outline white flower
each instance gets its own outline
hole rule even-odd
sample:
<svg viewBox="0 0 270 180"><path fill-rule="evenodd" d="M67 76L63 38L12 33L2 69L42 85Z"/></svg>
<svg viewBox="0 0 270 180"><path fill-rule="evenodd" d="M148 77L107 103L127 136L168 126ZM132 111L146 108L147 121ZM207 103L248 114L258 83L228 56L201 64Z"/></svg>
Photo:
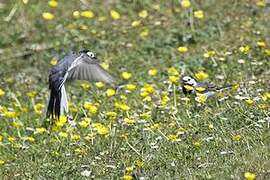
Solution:
<svg viewBox="0 0 270 180"><path fill-rule="evenodd" d="M81 175L87 177L89 177L91 175L91 171L87 170L85 170L81 172Z"/></svg>

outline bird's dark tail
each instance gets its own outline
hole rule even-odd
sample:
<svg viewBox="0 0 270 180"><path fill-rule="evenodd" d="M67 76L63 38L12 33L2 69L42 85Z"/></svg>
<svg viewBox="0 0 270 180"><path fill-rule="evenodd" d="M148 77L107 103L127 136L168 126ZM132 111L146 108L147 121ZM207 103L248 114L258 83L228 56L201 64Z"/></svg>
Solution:
<svg viewBox="0 0 270 180"><path fill-rule="evenodd" d="M47 117L54 119L59 119L60 115L61 107L61 101L62 95L61 90L56 90L53 88L51 88L51 92L49 101L47 109Z"/></svg>
<svg viewBox="0 0 270 180"><path fill-rule="evenodd" d="M231 89L235 86L233 85L224 85L226 86L216 88L217 91L221 91L229 89Z"/></svg>

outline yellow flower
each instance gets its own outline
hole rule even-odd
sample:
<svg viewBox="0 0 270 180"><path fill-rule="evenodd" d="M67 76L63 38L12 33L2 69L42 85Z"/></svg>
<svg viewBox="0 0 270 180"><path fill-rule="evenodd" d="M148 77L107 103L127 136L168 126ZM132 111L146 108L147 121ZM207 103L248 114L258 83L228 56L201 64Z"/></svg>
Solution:
<svg viewBox="0 0 270 180"><path fill-rule="evenodd" d="M208 127L210 129L214 129L214 125L213 124L209 124Z"/></svg>
<svg viewBox="0 0 270 180"><path fill-rule="evenodd" d="M245 98L245 102L249 105L253 104L254 102L251 98L247 98L246 100Z"/></svg>
<svg viewBox="0 0 270 180"><path fill-rule="evenodd" d="M270 92L265 92L264 94L263 92L262 98L264 101L268 101L266 100L270 99Z"/></svg>
<svg viewBox="0 0 270 180"><path fill-rule="evenodd" d="M194 143L193 141L193 146L196 148L200 148L201 147L201 143L199 141L195 141Z"/></svg>
<svg viewBox="0 0 270 180"><path fill-rule="evenodd" d="M3 136L1 134L0 136L0 142L4 141L3 140Z"/></svg>
<svg viewBox="0 0 270 180"><path fill-rule="evenodd" d="M30 137L25 137L25 140L31 142L31 143L35 142L35 139L33 137L29 136Z"/></svg>
<svg viewBox="0 0 270 180"><path fill-rule="evenodd" d="M0 97L5 95L5 91L0 88Z"/></svg>
<svg viewBox="0 0 270 180"><path fill-rule="evenodd" d="M127 84L126 87L127 90L132 91L136 89L136 85L132 84Z"/></svg>
<svg viewBox="0 0 270 180"><path fill-rule="evenodd" d="M141 94L140 95L144 97L149 96L147 95L151 94L155 92L154 86L150 84L146 84L148 83L144 84L143 88L141 88Z"/></svg>
<svg viewBox="0 0 270 180"><path fill-rule="evenodd" d="M192 5L191 4L189 0L182 0L181 2L181 6L184 8L188 8Z"/></svg>
<svg viewBox="0 0 270 180"><path fill-rule="evenodd" d="M169 75L171 75L178 76L179 74L179 73L176 69L175 67L171 67L167 70Z"/></svg>
<svg viewBox="0 0 270 180"><path fill-rule="evenodd" d="M130 109L130 108L127 104L121 103L119 106L120 109L124 111L129 111Z"/></svg>
<svg viewBox="0 0 270 180"><path fill-rule="evenodd" d="M181 53L186 53L188 50L188 48L184 46L181 46L176 49Z"/></svg>
<svg viewBox="0 0 270 180"><path fill-rule="evenodd" d="M124 122L128 124L132 124L135 123L135 120L130 118L124 118Z"/></svg>
<svg viewBox="0 0 270 180"><path fill-rule="evenodd" d="M112 18L112 19L116 20L120 19L121 15L116 11L115 10L111 10L110 13L110 14Z"/></svg>
<svg viewBox="0 0 270 180"><path fill-rule="evenodd" d="M95 114L97 113L98 107L94 104L89 102L85 102L84 104L84 108L90 112L90 113Z"/></svg>
<svg viewBox="0 0 270 180"><path fill-rule="evenodd" d="M166 95L162 95L161 98L161 105L164 106L169 102L170 98L169 99L168 95L164 94Z"/></svg>
<svg viewBox="0 0 270 180"><path fill-rule="evenodd" d="M141 23L141 21L136 20L134 21L133 21L131 25L132 27L136 27L140 25Z"/></svg>
<svg viewBox="0 0 270 180"><path fill-rule="evenodd" d="M216 54L215 51L211 50L210 50L203 54L204 57L207 58L212 57Z"/></svg>
<svg viewBox="0 0 270 180"><path fill-rule="evenodd" d="M59 128L64 126L67 121L67 117L63 115L60 116L58 122L57 120L55 124L57 128L58 126Z"/></svg>
<svg viewBox="0 0 270 180"><path fill-rule="evenodd" d="M148 96L144 97L143 101L145 102L149 102L153 99L151 97L147 95Z"/></svg>
<svg viewBox="0 0 270 180"><path fill-rule="evenodd" d="M102 16L98 18L98 21L102 22L103 21L107 20L107 17L106 16Z"/></svg>
<svg viewBox="0 0 270 180"><path fill-rule="evenodd" d="M132 180L134 178L130 175L124 175L123 178L123 180Z"/></svg>
<svg viewBox="0 0 270 180"><path fill-rule="evenodd" d="M106 116L107 116L111 119L115 119L117 115L117 113L112 111L108 111L110 112L106 112Z"/></svg>
<svg viewBox="0 0 270 180"><path fill-rule="evenodd" d="M90 88L90 83L87 81L85 81L81 83L80 86L85 90L89 90Z"/></svg>
<svg viewBox="0 0 270 180"><path fill-rule="evenodd" d="M248 54L249 50L250 52L250 47L248 46L241 46L239 49L240 52L244 54Z"/></svg>
<svg viewBox="0 0 270 180"><path fill-rule="evenodd" d="M14 121L12 124L12 126L18 129L22 127L23 127L23 123L20 121L16 121L18 122Z"/></svg>
<svg viewBox="0 0 270 180"><path fill-rule="evenodd" d="M114 96L116 92L115 90L110 88L111 89L107 89L106 94L108 97Z"/></svg>
<svg viewBox="0 0 270 180"><path fill-rule="evenodd" d="M143 11L139 12L139 17L144 18L145 18L149 15L148 14L147 10L141 10Z"/></svg>
<svg viewBox="0 0 270 180"><path fill-rule="evenodd" d="M100 64L102 68L104 68L106 70L110 69L109 68L109 64L104 62Z"/></svg>
<svg viewBox="0 0 270 180"><path fill-rule="evenodd" d="M132 74L128 72L123 72L122 74L122 78L126 80L130 79L132 76Z"/></svg>
<svg viewBox="0 0 270 180"><path fill-rule="evenodd" d="M142 167L144 164L144 162L139 160L136 160L135 163L136 166Z"/></svg>
<svg viewBox="0 0 270 180"><path fill-rule="evenodd" d="M96 87L101 88L105 86L106 85L102 82L97 82L95 83Z"/></svg>
<svg viewBox="0 0 270 180"><path fill-rule="evenodd" d="M38 114L42 114L44 108L44 104L38 103L34 106L35 113L36 112Z"/></svg>
<svg viewBox="0 0 270 180"><path fill-rule="evenodd" d="M248 180L254 180L256 177L257 176L253 173L249 172L245 172L244 175L245 179Z"/></svg>
<svg viewBox="0 0 270 180"><path fill-rule="evenodd" d="M168 139L173 142L175 142L177 140L178 136L177 134L170 134L169 136L168 134Z"/></svg>
<svg viewBox="0 0 270 180"><path fill-rule="evenodd" d="M50 62L51 65L56 65L58 61L56 58L52 58Z"/></svg>
<svg viewBox="0 0 270 180"><path fill-rule="evenodd" d="M55 17L52 13L48 12L44 12L43 14L42 12L42 17L46 20L53 20Z"/></svg>
<svg viewBox="0 0 270 180"><path fill-rule="evenodd" d="M16 138L10 136L9 138L8 136L8 141L12 143L15 143L16 139Z"/></svg>
<svg viewBox="0 0 270 180"><path fill-rule="evenodd" d="M152 125L151 128L152 129L159 129L160 127L160 123L156 123Z"/></svg>
<svg viewBox="0 0 270 180"><path fill-rule="evenodd" d="M38 94L37 93L36 91L32 91L28 92L25 94L29 97L34 97Z"/></svg>
<svg viewBox="0 0 270 180"><path fill-rule="evenodd" d="M58 6L58 2L55 0L51 0L47 2L49 3L48 4L49 6L54 8Z"/></svg>
<svg viewBox="0 0 270 180"><path fill-rule="evenodd" d="M150 30L146 29L140 33L139 36L143 38L149 35L149 31Z"/></svg>
<svg viewBox="0 0 270 180"><path fill-rule="evenodd" d="M268 48L266 49L265 50L266 55L270 56L270 48Z"/></svg>
<svg viewBox="0 0 270 180"><path fill-rule="evenodd" d="M134 169L134 167L130 166L128 167L126 167L126 171L129 172L133 171Z"/></svg>
<svg viewBox="0 0 270 180"><path fill-rule="evenodd" d="M4 165L5 163L5 161L4 160L0 160L0 165Z"/></svg>
<svg viewBox="0 0 270 180"><path fill-rule="evenodd" d="M4 117L10 118L14 118L18 117L19 114L13 111L5 111L3 115L4 115Z"/></svg>
<svg viewBox="0 0 270 180"><path fill-rule="evenodd" d="M158 69L153 68L148 71L148 75L152 76L156 76L158 71L156 70Z"/></svg>
<svg viewBox="0 0 270 180"><path fill-rule="evenodd" d="M194 12L194 16L199 19L202 19L204 16L204 12L201 10L196 11Z"/></svg>
<svg viewBox="0 0 270 180"><path fill-rule="evenodd" d="M151 114L150 116L151 112L146 112L148 113L143 113L139 115L140 117L141 118L148 121L149 120L151 119Z"/></svg>
<svg viewBox="0 0 270 180"><path fill-rule="evenodd" d="M24 4L28 4L29 0L22 0Z"/></svg>
<svg viewBox="0 0 270 180"><path fill-rule="evenodd" d="M107 129L107 127L102 125L102 126L97 127L97 133L101 135L105 135L109 134L110 131L108 127Z"/></svg>
<svg viewBox="0 0 270 180"><path fill-rule="evenodd" d="M74 11L73 14L74 19L75 18L79 18L80 16L80 12L78 11Z"/></svg>
<svg viewBox="0 0 270 180"><path fill-rule="evenodd" d="M93 18L95 15L93 11L89 10L85 11L83 11L79 14L83 17L88 18Z"/></svg>
<svg viewBox="0 0 270 180"><path fill-rule="evenodd" d="M266 47L266 43L263 41L259 41L255 44L259 47Z"/></svg>
<svg viewBox="0 0 270 180"><path fill-rule="evenodd" d="M207 98L208 97L204 94L198 93L196 93L196 97L195 100L200 103L202 103L206 102Z"/></svg>
<svg viewBox="0 0 270 180"><path fill-rule="evenodd" d="M42 127L38 128L36 128L35 131L36 134L44 134L42 133L46 132L46 128Z"/></svg>
<svg viewBox="0 0 270 180"><path fill-rule="evenodd" d="M79 122L79 125L83 128L85 128L89 126L90 124L90 120L91 122L90 118L83 118L83 120Z"/></svg>
<svg viewBox="0 0 270 180"><path fill-rule="evenodd" d="M208 74L202 71L198 71L200 72L195 73L195 77L199 80L204 80L208 78Z"/></svg>
<svg viewBox="0 0 270 180"><path fill-rule="evenodd" d="M240 141L241 137L241 135L239 134L234 135L232 138L234 141Z"/></svg>
<svg viewBox="0 0 270 180"><path fill-rule="evenodd" d="M59 137L63 138L67 138L68 136L69 135L65 132L60 132L58 133Z"/></svg>
<svg viewBox="0 0 270 180"><path fill-rule="evenodd" d="M256 5L260 7L262 7L266 6L265 0L260 0L256 2Z"/></svg>
<svg viewBox="0 0 270 180"><path fill-rule="evenodd" d="M179 79L179 77L177 76L169 76L169 81L173 84L174 84L178 83Z"/></svg>
<svg viewBox="0 0 270 180"><path fill-rule="evenodd" d="M72 141L76 141L80 139L82 137L78 134L71 134L70 139Z"/></svg>

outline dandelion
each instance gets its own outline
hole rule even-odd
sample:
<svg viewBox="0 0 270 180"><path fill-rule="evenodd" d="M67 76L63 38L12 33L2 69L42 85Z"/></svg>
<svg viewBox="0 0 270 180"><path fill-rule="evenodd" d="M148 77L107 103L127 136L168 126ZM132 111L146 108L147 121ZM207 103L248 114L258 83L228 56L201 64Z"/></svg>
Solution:
<svg viewBox="0 0 270 180"><path fill-rule="evenodd" d="M67 138L68 136L69 135L65 132L60 132L58 133L59 137L63 138Z"/></svg>
<svg viewBox="0 0 270 180"><path fill-rule="evenodd" d="M156 70L158 69L153 68L149 70L148 71L148 75L152 76L156 76L158 71Z"/></svg>
<svg viewBox="0 0 270 180"><path fill-rule="evenodd" d="M97 82L95 83L96 87L101 88L105 86L106 85L102 82Z"/></svg>
<svg viewBox="0 0 270 180"><path fill-rule="evenodd" d="M107 89L106 91L106 95L109 97L111 97L115 95L116 93L116 91L115 90L110 88L111 89Z"/></svg>
<svg viewBox="0 0 270 180"><path fill-rule="evenodd" d="M46 132L46 128L42 127L38 128L36 128L35 131L36 134L44 134L42 133Z"/></svg>
<svg viewBox="0 0 270 180"><path fill-rule="evenodd" d="M129 111L130 109L130 108L127 104L121 103L119 106L120 109L124 111Z"/></svg>
<svg viewBox="0 0 270 180"><path fill-rule="evenodd" d="M130 118L124 118L124 122L127 124L131 124L135 123L135 120Z"/></svg>
<svg viewBox="0 0 270 180"><path fill-rule="evenodd" d="M201 10L196 11L194 12L194 16L199 19L202 19L204 16L204 12Z"/></svg>
<svg viewBox="0 0 270 180"><path fill-rule="evenodd" d="M42 12L42 16L44 19L49 21L54 19L55 17L52 13L48 12L44 12L43 14Z"/></svg>
<svg viewBox="0 0 270 180"><path fill-rule="evenodd" d="M208 74L202 71L198 71L200 72L195 73L195 77L199 80L204 80L208 78Z"/></svg>
<svg viewBox="0 0 270 180"><path fill-rule="evenodd" d="M248 99L245 99L245 101L248 105L252 105L254 102L255 101L250 98L246 98Z"/></svg>
<svg viewBox="0 0 270 180"><path fill-rule="evenodd" d="M83 118L83 120L79 122L80 127L84 128L89 127L91 121L90 118Z"/></svg>
<svg viewBox="0 0 270 180"><path fill-rule="evenodd" d="M132 27L136 27L140 25L141 23L141 21L136 20L134 21L133 21L131 25Z"/></svg>
<svg viewBox="0 0 270 180"><path fill-rule="evenodd" d="M98 107L94 104L89 102L85 102L84 104L84 108L90 112L92 114L96 114L98 109Z"/></svg>
<svg viewBox="0 0 270 180"><path fill-rule="evenodd" d="M181 2L181 6L184 8L188 8L192 5L191 4L189 0L182 0Z"/></svg>
<svg viewBox="0 0 270 180"><path fill-rule="evenodd" d="M127 90L132 91L136 89L136 85L132 84L127 84L126 87Z"/></svg>
<svg viewBox="0 0 270 180"><path fill-rule="evenodd" d="M134 169L134 167L130 166L128 167L126 167L126 171L129 172L133 171Z"/></svg>
<svg viewBox="0 0 270 180"><path fill-rule="evenodd" d="M257 176L253 173L249 172L245 172L244 175L245 179L248 180L254 180L256 177Z"/></svg>
<svg viewBox="0 0 270 180"><path fill-rule="evenodd" d="M113 20L117 20L120 19L121 15L116 11L115 10L111 10L110 13L111 16Z"/></svg>
<svg viewBox="0 0 270 180"><path fill-rule="evenodd" d="M93 11L89 10L85 11L82 11L80 14L80 16L87 18L91 18L90 19L94 17L95 17L95 15Z"/></svg>
<svg viewBox="0 0 270 180"><path fill-rule="evenodd" d="M178 52L182 53L186 53L188 50L188 48L184 46L181 46L177 48Z"/></svg>
<svg viewBox="0 0 270 180"><path fill-rule="evenodd" d="M179 73L176 69L175 67L170 67L170 69L169 67L167 71L169 75L171 75L178 76L179 74Z"/></svg>
<svg viewBox="0 0 270 180"><path fill-rule="evenodd" d="M67 121L67 117L63 115L60 116L58 122L57 120L55 124L56 126L56 127L60 128L64 126Z"/></svg>
<svg viewBox="0 0 270 180"><path fill-rule="evenodd" d="M257 46L262 48L265 47L266 47L266 43L263 41L258 41L256 44Z"/></svg>
<svg viewBox="0 0 270 180"><path fill-rule="evenodd" d="M4 90L0 88L0 97L5 95L5 91Z"/></svg>
<svg viewBox="0 0 270 180"><path fill-rule="evenodd" d="M104 68L106 70L110 69L109 68L109 64L104 62L100 64L102 68Z"/></svg>
<svg viewBox="0 0 270 180"><path fill-rule="evenodd" d="M42 114L43 108L44 110L44 104L38 103L34 105L34 109L37 114Z"/></svg>
<svg viewBox="0 0 270 180"><path fill-rule="evenodd" d="M139 36L142 38L144 38L149 35L149 31L150 30L146 29L140 33Z"/></svg>
<svg viewBox="0 0 270 180"><path fill-rule="evenodd" d="M32 98L36 96L37 94L37 92L35 91L31 91L26 93L27 96Z"/></svg>
<svg viewBox="0 0 270 180"><path fill-rule="evenodd" d="M239 134L234 135L232 138L234 141L240 141L241 139L241 135Z"/></svg>
<svg viewBox="0 0 270 180"><path fill-rule="evenodd" d="M169 76L169 81L173 84L177 84L179 80L179 77L177 76Z"/></svg>
<svg viewBox="0 0 270 180"><path fill-rule="evenodd" d="M215 51L211 50L210 50L203 54L204 57L207 58L212 57L216 54Z"/></svg>
<svg viewBox="0 0 270 180"><path fill-rule="evenodd" d="M112 111L108 111L110 112L106 112L106 116L110 118L111 119L116 119L117 113Z"/></svg>
<svg viewBox="0 0 270 180"><path fill-rule="evenodd" d="M122 73L122 78L126 80L130 79L132 76L132 74L128 72L126 72L126 71Z"/></svg>
<svg viewBox="0 0 270 180"><path fill-rule="evenodd" d="M56 58L52 58L50 62L51 65L56 65L58 61Z"/></svg>
<svg viewBox="0 0 270 180"><path fill-rule="evenodd" d="M109 134L110 131L108 127L101 125L103 126L98 127L97 129L97 133L100 135L105 135Z"/></svg>
<svg viewBox="0 0 270 180"><path fill-rule="evenodd" d="M124 175L123 178L123 180L132 180L134 178L130 175Z"/></svg>
<svg viewBox="0 0 270 180"><path fill-rule="evenodd" d="M240 52L244 54L248 54L250 50L250 47L248 46L241 46L239 49Z"/></svg>
<svg viewBox="0 0 270 180"><path fill-rule="evenodd" d="M143 11L139 12L139 17L144 18L145 18L149 15L148 14L147 10L141 10Z"/></svg>
<svg viewBox="0 0 270 180"><path fill-rule="evenodd" d="M51 0L47 2L49 3L48 4L49 6L54 8L58 6L58 2L55 0Z"/></svg>
<svg viewBox="0 0 270 180"><path fill-rule="evenodd" d="M199 103L205 103L207 99L207 96L205 94L197 93L196 94L195 100Z"/></svg>

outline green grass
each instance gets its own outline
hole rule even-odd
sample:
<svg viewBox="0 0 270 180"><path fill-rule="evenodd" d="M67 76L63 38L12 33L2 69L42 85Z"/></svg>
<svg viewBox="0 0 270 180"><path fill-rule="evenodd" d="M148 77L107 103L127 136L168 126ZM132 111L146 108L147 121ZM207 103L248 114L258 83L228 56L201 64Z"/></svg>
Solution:
<svg viewBox="0 0 270 180"><path fill-rule="evenodd" d="M270 43L269 4L263 7L256 5L256 1L223 1L213 0L197 1L191 0L191 7L187 9L182 8L179 1L119 1L115 0L101 1L67 1L59 0L58 7L52 8L44 1L30 0L26 5L20 0L0 1L0 40L0 89L6 93L0 97L0 163L0 179L82 179L91 177L95 179L120 179L127 175L131 175L135 178L155 179L244 179L244 172L256 173L256 179L270 179L270 160L269 100L262 100L263 93L269 92L270 58L269 53ZM58 59L71 50L77 51L84 48L89 49L96 53L100 61L110 65L109 70L118 80L119 84L136 84L136 89L130 93L120 90L114 97L107 97L105 92L109 87L97 88L93 83L89 89L83 89L79 81L68 83L67 90L69 99L76 111L71 111L68 115L74 119L75 126L67 122L55 132L44 115L49 94L48 85L48 71L53 66L49 63L53 58ZM207 80L221 86L225 84L240 84L239 90L231 90L222 95L211 98L201 105L194 101L194 97L188 97L190 101L184 101L185 96L180 91L180 84L173 85L174 91L169 91L169 84L164 82L169 80L168 68L173 67L179 72L192 75L202 70L210 76ZM151 101L144 101L140 91L146 83L152 84L155 90L150 96ZM95 13L95 17L90 19L84 17L74 18L72 12L77 11L90 10ZM85 102L99 103L98 109L95 115L84 107ZM155 109L164 93L170 98L165 106ZM52 12L56 17L49 22L41 17L43 12ZM84 128L79 125L85 116L91 119L90 125ZM115 102L127 104L130 108L127 112L115 106ZM198 20L192 13L197 10L203 10L205 16ZM115 10L122 16L117 20L113 20L109 10ZM250 105L244 100L235 99L236 95L249 98L254 101ZM121 75L125 71L132 73L130 80L124 80ZM177 51L178 46L188 46L188 51L182 54ZM109 110L118 113L113 121L106 114ZM246 54L239 51L240 46L249 46L250 50ZM154 68L158 71L156 76L149 76L147 71ZM139 17L138 13L143 10L147 10L148 14L146 18ZM216 54L209 58L202 56L211 50ZM140 20L141 24L137 27L130 26L134 20ZM46 127L46 132L39 134L35 128ZM16 112L16 117L8 118L7 111ZM85 177L80 173L86 170L91 172L90 177ZM136 121L132 124L124 123L126 117ZM258 40L266 43L266 47L257 47ZM60 132L69 134L67 138L60 137ZM36 96L28 97L31 91L37 92ZM148 36L140 37L141 32L148 32ZM148 117L144 119L139 115L149 113ZM125 168L133 166L133 170L129 173ZM99 17L106 17L106 21L99 21ZM144 165L138 166L136 161L141 161ZM240 59L246 60L244 64L239 63ZM76 140L73 135L81 135ZM222 97L228 98L220 101ZM39 106L43 111L38 111Z"/></svg>

